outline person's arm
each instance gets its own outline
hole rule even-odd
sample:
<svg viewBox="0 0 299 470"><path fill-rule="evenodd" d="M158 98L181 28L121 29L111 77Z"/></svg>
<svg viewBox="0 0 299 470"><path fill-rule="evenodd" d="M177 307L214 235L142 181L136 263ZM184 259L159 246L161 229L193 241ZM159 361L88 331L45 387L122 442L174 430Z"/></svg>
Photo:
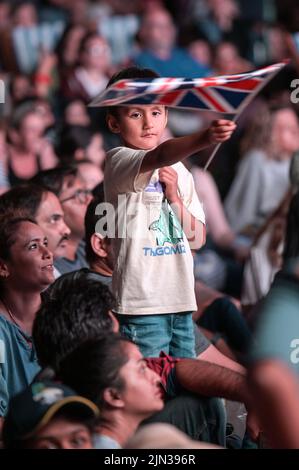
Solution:
<svg viewBox="0 0 299 470"><path fill-rule="evenodd" d="M265 157L262 151L257 150L253 150L244 155L239 165L235 176L229 191L225 199L224 204L225 211L230 225L234 231L238 233L243 231L249 225L254 225L256 222L264 189L263 170L262 172Z"/></svg>
<svg viewBox="0 0 299 470"><path fill-rule="evenodd" d="M192 392L206 396L215 396L245 403L249 403L250 401L248 388L246 378L241 374L221 366L197 359L188 359L184 358L176 363L176 376L181 386L185 389Z"/></svg>
<svg viewBox="0 0 299 470"><path fill-rule="evenodd" d="M219 351L224 355L229 358L233 361L236 361L236 357L235 355L224 339L220 334L213 331L208 330L198 325L198 327L202 333L206 336L217 349Z"/></svg>
<svg viewBox="0 0 299 470"><path fill-rule="evenodd" d="M235 372L237 372L245 376L247 373L246 369L240 364L232 360L228 357L221 353L216 347L211 344L210 346L197 357L198 360L202 360L225 368Z"/></svg>
<svg viewBox="0 0 299 470"><path fill-rule="evenodd" d="M203 246L205 242L205 225L195 217L192 214L185 206L178 192L178 176L176 171L171 167L164 167L159 170L159 181L165 185L165 189L164 194L180 222L184 232L189 242L192 249L197 249Z"/></svg>
<svg viewBox="0 0 299 470"><path fill-rule="evenodd" d="M54 67L56 67L58 62L57 57L54 53L48 52L42 52L34 79L35 91L38 97L44 98L48 98L52 85L53 79L52 74Z"/></svg>
<svg viewBox="0 0 299 470"><path fill-rule="evenodd" d="M54 152L53 146L44 138L42 139L41 140L41 145L39 154L41 167L43 170L50 169L54 168L57 165L58 161L57 157Z"/></svg>
<svg viewBox="0 0 299 470"><path fill-rule="evenodd" d="M230 227L226 218L223 207L217 187L210 173L197 167L193 167L190 172L193 174L195 187L201 201L205 209L205 214L209 232L214 242L221 247L230 247L236 236Z"/></svg>
<svg viewBox="0 0 299 470"><path fill-rule="evenodd" d="M198 280L196 280L195 285L195 292L197 304L198 308L196 313L192 314L195 321L197 321L201 316L204 310L215 300L219 298L224 297L223 293L214 289L210 287ZM241 305L240 301L233 297L229 297L232 303L241 311Z"/></svg>
<svg viewBox="0 0 299 470"><path fill-rule="evenodd" d="M280 448L299 449L299 384L297 378L287 366L283 362L272 359L261 361L256 364L250 372L249 377L249 383L252 391L256 398L256 408L267 439L273 447Z"/></svg>
<svg viewBox="0 0 299 470"><path fill-rule="evenodd" d="M250 410L252 406L252 399L246 378L241 374L209 362L193 359L182 359L177 362L175 367L176 377L179 383L184 389L197 394L207 396L215 396L244 403L248 411L250 427L248 430L252 439L257 440L260 429Z"/></svg>
<svg viewBox="0 0 299 470"><path fill-rule="evenodd" d="M143 159L140 169L140 173L145 173L166 166L170 166L207 147L228 140L236 127L236 124L232 121L221 119L212 122L211 126L203 131L198 133L194 133L186 136L170 139L162 143L153 150L146 153Z"/></svg>

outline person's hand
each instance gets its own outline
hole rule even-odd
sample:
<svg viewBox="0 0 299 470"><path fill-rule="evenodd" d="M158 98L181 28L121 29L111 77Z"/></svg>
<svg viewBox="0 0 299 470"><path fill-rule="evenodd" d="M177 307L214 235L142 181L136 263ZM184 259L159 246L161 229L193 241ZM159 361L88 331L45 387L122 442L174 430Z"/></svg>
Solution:
<svg viewBox="0 0 299 470"><path fill-rule="evenodd" d="M31 152L35 154L39 159L40 165L43 170L52 168L56 166L58 162L57 158L55 154L52 146L49 142L45 137L41 137L38 139L36 139L31 147Z"/></svg>
<svg viewBox="0 0 299 470"><path fill-rule="evenodd" d="M211 125L208 130L208 138L211 145L223 142L229 139L236 128L236 123L232 121L223 119L219 119L212 122Z"/></svg>
<svg viewBox="0 0 299 470"><path fill-rule="evenodd" d="M40 74L51 74L53 68L57 65L58 59L56 54L52 52L42 50L39 56L38 71L36 71Z"/></svg>
<svg viewBox="0 0 299 470"><path fill-rule="evenodd" d="M251 247L249 246L239 245L235 245L233 248L233 253L235 258L239 263L243 263L249 258L251 250Z"/></svg>
<svg viewBox="0 0 299 470"><path fill-rule="evenodd" d="M36 138L33 142L32 140L31 151L36 155L40 155L44 153L48 150L49 144L49 143L45 138L41 136L42 137Z"/></svg>
<svg viewBox="0 0 299 470"><path fill-rule="evenodd" d="M247 416L246 428L251 439L255 442L258 440L261 430L258 420L255 413L251 410L249 408Z"/></svg>
<svg viewBox="0 0 299 470"><path fill-rule="evenodd" d="M165 185L165 190L164 192L165 196L169 202L170 203L174 203L178 201L180 199L178 193L178 176L176 171L171 167L162 167L159 171L159 181Z"/></svg>

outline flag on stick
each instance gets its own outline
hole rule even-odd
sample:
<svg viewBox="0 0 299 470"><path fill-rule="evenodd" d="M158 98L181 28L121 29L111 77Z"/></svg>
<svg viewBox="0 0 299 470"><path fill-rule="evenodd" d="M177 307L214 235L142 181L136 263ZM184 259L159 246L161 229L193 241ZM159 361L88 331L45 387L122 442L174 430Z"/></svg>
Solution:
<svg viewBox="0 0 299 470"><path fill-rule="evenodd" d="M114 83L100 94L88 105L92 107L105 107L136 104L143 105L155 104L178 108L194 110L206 110L228 114L239 114L247 104L249 99L256 95L268 80L283 67L286 65L286 62L280 62L251 72L231 75L195 79L181 78L162 78L136 79L124 79Z"/></svg>
<svg viewBox="0 0 299 470"><path fill-rule="evenodd" d="M260 69L246 73L196 79L180 78L167 78L125 79L117 81L94 98L88 106L95 107L105 107L127 105L150 105L154 104L183 109L211 111L226 114L233 115L235 121L248 104L259 92L288 62L288 60L270 65ZM221 144L217 144L204 168L207 169Z"/></svg>

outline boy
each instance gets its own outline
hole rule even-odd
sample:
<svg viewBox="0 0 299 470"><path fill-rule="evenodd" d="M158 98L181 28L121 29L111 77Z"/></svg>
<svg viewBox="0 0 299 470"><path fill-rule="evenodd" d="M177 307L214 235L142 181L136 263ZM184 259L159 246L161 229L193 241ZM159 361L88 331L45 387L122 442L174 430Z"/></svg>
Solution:
<svg viewBox="0 0 299 470"><path fill-rule="evenodd" d="M99 414L99 410L94 403L80 396L68 387L51 381L47 380L33 383L10 400L8 414L4 424L3 433L4 447L13 449L93 449L92 438L92 432Z"/></svg>
<svg viewBox="0 0 299 470"><path fill-rule="evenodd" d="M199 133L169 140L159 144L167 122L167 110L163 105L122 105L108 109L107 124L112 132L120 134L125 146L108 151L105 171L104 184L106 201L111 204L116 212L117 223L108 219L108 237L110 227L119 227L118 232L114 234L113 245L116 263L113 275L113 290L116 297L116 311L121 327L121 332L137 344L145 356L158 356L161 350L176 357L194 357L194 337L192 321L192 312L197 309L194 292L193 259L188 241L192 242L192 248L200 248L205 242L205 219L203 210L195 192L192 176L180 161L206 147L228 139L236 126L233 122L225 120L214 121L209 128ZM153 78L158 76L152 70L130 67L113 76L108 85L125 78Z"/></svg>

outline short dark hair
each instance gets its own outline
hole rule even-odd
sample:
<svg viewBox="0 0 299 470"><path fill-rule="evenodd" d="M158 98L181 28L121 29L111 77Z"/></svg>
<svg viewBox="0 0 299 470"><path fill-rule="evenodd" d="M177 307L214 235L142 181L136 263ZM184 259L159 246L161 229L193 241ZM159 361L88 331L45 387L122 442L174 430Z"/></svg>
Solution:
<svg viewBox="0 0 299 470"><path fill-rule="evenodd" d="M36 113L35 105L30 101L25 101L27 102L20 103L14 110L10 118L9 125L14 129L18 131L21 129L23 122L26 118L26 117L30 115L34 115L38 116L37 111Z"/></svg>
<svg viewBox="0 0 299 470"><path fill-rule="evenodd" d="M149 78L159 78L160 76L158 73L151 69L147 68L141 68L136 66L132 66L123 69L113 75L108 82L106 88L107 88L116 82L123 79L128 79ZM117 111L119 108L119 106L112 106L107 108L107 113L117 117Z"/></svg>
<svg viewBox="0 0 299 470"><path fill-rule="evenodd" d="M28 222L35 224L37 223L34 220L21 213L19 214L15 212L8 213L0 215L0 258L5 261L10 260L11 254L11 248L16 240L17 231L21 223ZM5 290L5 282L1 277L0 282L0 297Z"/></svg>
<svg viewBox="0 0 299 470"><path fill-rule="evenodd" d="M100 220L101 216L96 214L96 209L99 204L104 203L104 193L103 182L97 187L97 197L93 198L87 208L85 216L85 247L86 261L90 264L97 258L92 248L91 243L91 237L96 231L96 223Z"/></svg>
<svg viewBox="0 0 299 470"><path fill-rule="evenodd" d="M41 171L34 176L31 180L32 183L40 186L46 189L55 193L59 197L62 191L65 180L69 178L70 182L74 181L77 175L77 169L72 166L60 166L55 168Z"/></svg>
<svg viewBox="0 0 299 470"><path fill-rule="evenodd" d="M56 152L59 158L62 163L67 164L74 162L74 155L77 149L86 149L91 142L93 137L96 132L92 130L92 128L88 126L76 125L67 125L61 130L59 138L59 143L56 147Z"/></svg>
<svg viewBox="0 0 299 470"><path fill-rule="evenodd" d="M128 361L128 357L125 350L125 344L132 342L127 339L122 337L118 334L112 333L109 335L98 339L94 341L89 341L82 344L62 361L58 372L58 376L66 385L70 386L80 394L94 402L101 410L105 405L105 401L103 397L103 392L108 388L114 388L119 391L123 390L125 385L123 380L119 374L121 369Z"/></svg>
<svg viewBox="0 0 299 470"><path fill-rule="evenodd" d="M18 228L21 223L28 222L35 224L37 223L29 217L21 215L14 215L10 213L0 215L0 257L4 260L10 259L10 252L11 246L15 243L16 239L16 233Z"/></svg>
<svg viewBox="0 0 299 470"><path fill-rule="evenodd" d="M42 367L51 366L55 371L64 357L85 341L97 338L101 335L112 332L113 322L108 312L114 307L114 298L108 287L96 279L96 273L80 270L75 272L64 274L53 283L42 295L42 302L35 319L33 327L33 338L39 362Z"/></svg>
<svg viewBox="0 0 299 470"><path fill-rule="evenodd" d="M90 40L95 38L99 38L104 40L104 38L94 31L87 31L80 41L79 51L79 55L85 52L87 44Z"/></svg>
<svg viewBox="0 0 299 470"><path fill-rule="evenodd" d="M4 214L8 212L14 212L18 211L22 213L32 219L35 219L38 210L43 198L49 190L45 188L34 184L23 184L25 185L16 186L0 196L0 215Z"/></svg>

